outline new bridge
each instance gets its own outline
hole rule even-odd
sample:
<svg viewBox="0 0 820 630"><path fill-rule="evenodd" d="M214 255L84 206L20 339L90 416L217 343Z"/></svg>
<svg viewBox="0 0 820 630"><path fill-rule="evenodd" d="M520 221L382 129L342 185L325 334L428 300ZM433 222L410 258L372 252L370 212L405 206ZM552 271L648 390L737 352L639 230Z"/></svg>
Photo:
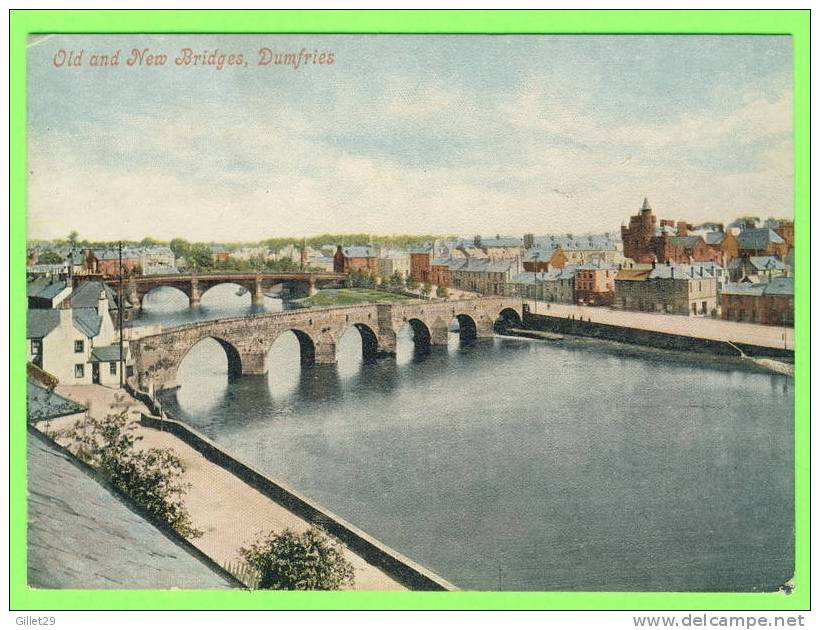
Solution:
<svg viewBox="0 0 820 630"><path fill-rule="evenodd" d="M172 287L180 290L188 297L191 308L199 305L202 295L209 289L222 284L236 284L250 291L253 305L262 305L265 293L276 287L283 286L289 289L293 295L311 295L319 288L340 286L347 276L343 273L322 272L217 272L136 276L131 276L123 280L125 297L132 307L139 309L145 296L153 290L162 287ZM117 289L119 284L118 279L105 281Z"/></svg>

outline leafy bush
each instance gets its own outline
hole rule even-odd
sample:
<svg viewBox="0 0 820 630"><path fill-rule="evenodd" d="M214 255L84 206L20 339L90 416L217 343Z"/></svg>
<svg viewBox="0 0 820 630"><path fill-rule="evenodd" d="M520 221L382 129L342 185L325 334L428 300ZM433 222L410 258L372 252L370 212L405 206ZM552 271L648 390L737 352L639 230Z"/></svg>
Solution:
<svg viewBox="0 0 820 630"><path fill-rule="evenodd" d="M137 423L129 420L127 408L117 413L107 415L104 419L95 418L88 414L63 435L72 441L72 449L78 457L101 472L117 490L129 497L152 516L165 522L186 538L194 538L203 535L201 531L193 527L190 516L182 500L190 486L180 481L185 468L182 462L171 450L154 448L138 449L136 445L142 438L132 432Z"/></svg>
<svg viewBox="0 0 820 630"><path fill-rule="evenodd" d="M256 588L278 590L337 590L344 586L353 586L354 570L352 564L344 558L343 548L339 542L329 537L317 527L313 527L299 534L287 528L280 533L271 532L248 547L240 549L242 556L260 577Z"/></svg>

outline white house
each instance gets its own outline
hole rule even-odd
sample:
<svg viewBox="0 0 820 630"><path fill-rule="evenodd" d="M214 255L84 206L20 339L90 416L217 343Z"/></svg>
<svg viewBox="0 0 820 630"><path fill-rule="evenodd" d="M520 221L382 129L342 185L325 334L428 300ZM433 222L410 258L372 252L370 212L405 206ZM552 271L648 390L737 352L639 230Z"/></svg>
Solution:
<svg viewBox="0 0 820 630"><path fill-rule="evenodd" d="M100 290L96 307L72 307L70 298L64 299L58 309L29 309L27 313L27 328L28 360L59 380L61 384L75 385L95 383L112 386L120 386L120 352L118 332L110 315L108 295L105 290ZM129 359L126 347L125 360Z"/></svg>

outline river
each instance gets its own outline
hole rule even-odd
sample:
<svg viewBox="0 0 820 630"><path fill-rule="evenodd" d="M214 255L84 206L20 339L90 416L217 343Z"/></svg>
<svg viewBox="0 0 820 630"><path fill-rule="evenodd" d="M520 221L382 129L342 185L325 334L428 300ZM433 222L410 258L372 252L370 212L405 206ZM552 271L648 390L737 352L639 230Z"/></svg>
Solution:
<svg viewBox="0 0 820 630"><path fill-rule="evenodd" d="M363 363L359 333L352 328L339 342L337 367L300 368L297 339L288 332L274 343L268 360L269 374L228 383L226 358L219 344L207 339L193 348L179 369L180 388L162 395L166 409L267 474L285 482L461 588L491 590L774 591L793 574L793 381L787 377L752 371L730 360L715 362L705 355L681 355L590 340L538 341L501 337L464 345L452 334L450 345L422 355L415 353L408 329L401 331L396 358ZM149 299L139 321L179 321L188 316L186 298L159 290L156 304ZM222 286L221 297L195 317L250 308L250 299Z"/></svg>

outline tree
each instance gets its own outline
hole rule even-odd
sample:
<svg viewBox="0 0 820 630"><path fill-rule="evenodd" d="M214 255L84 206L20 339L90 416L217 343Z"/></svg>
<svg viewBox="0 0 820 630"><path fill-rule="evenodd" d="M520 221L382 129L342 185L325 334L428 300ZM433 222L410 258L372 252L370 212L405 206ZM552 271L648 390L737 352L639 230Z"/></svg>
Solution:
<svg viewBox="0 0 820 630"><path fill-rule="evenodd" d="M58 254L51 250L49 250L44 252L37 257L38 264L63 264L63 258Z"/></svg>
<svg viewBox="0 0 820 630"><path fill-rule="evenodd" d="M152 517L165 522L182 535L188 538L200 537L203 533L194 527L182 499L189 486L181 481L185 468L181 460L169 449L156 448L138 449L137 444L142 438L133 434L137 423L128 419L129 409L125 408L118 413L106 415L103 419L96 418L87 413L85 417L77 421L65 434L72 442L72 449L79 458L98 470L109 480L116 490L129 497Z"/></svg>
<svg viewBox="0 0 820 630"><path fill-rule="evenodd" d="M73 247L77 246L79 234L76 230L72 230L69 234L67 238L68 242Z"/></svg>
<svg viewBox="0 0 820 630"><path fill-rule="evenodd" d="M248 547L240 549L241 555L258 574L259 579L257 588L281 590L337 590L344 586L352 586L354 579L354 570L352 564L345 559L342 546L339 542L329 537L321 530L315 526L299 534L287 528L279 534L273 531Z"/></svg>
<svg viewBox="0 0 820 630"><path fill-rule="evenodd" d="M425 282L422 286L420 291L422 296L425 297L429 297L432 291L432 287L429 283Z"/></svg>
<svg viewBox="0 0 820 630"><path fill-rule="evenodd" d="M190 247L187 254L186 259L188 266L194 269L201 270L207 270L213 268L214 262L209 246L202 244L195 244Z"/></svg>
<svg viewBox="0 0 820 630"><path fill-rule="evenodd" d="M404 288L405 284L404 278L401 273L397 270L391 276L389 280L389 284L393 287L399 289Z"/></svg>
<svg viewBox="0 0 820 630"><path fill-rule="evenodd" d="M409 289L414 289L418 286L418 282L415 277L409 274L408 275L406 281L406 287Z"/></svg>
<svg viewBox="0 0 820 630"><path fill-rule="evenodd" d="M169 246L172 251L177 258L182 257L186 257L188 253L190 248L190 244L187 240L179 238L171 239Z"/></svg>
<svg viewBox="0 0 820 630"><path fill-rule="evenodd" d="M148 236L144 237L139 243L139 245L144 246L149 246L161 244L159 243L161 242L152 237Z"/></svg>
<svg viewBox="0 0 820 630"><path fill-rule="evenodd" d="M436 289L436 296L440 298L446 298L450 295L447 288L442 286L438 286Z"/></svg>

